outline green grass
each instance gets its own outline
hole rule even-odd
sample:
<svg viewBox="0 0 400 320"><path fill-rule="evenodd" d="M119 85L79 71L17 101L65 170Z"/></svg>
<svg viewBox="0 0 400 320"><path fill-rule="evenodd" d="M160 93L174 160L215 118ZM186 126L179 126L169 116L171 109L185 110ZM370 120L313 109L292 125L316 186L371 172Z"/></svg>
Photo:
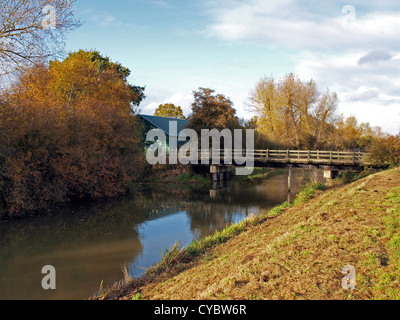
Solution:
<svg viewBox="0 0 400 320"><path fill-rule="evenodd" d="M133 300L142 300L143 298L143 297L141 293L137 293L132 299Z"/></svg>
<svg viewBox="0 0 400 320"><path fill-rule="evenodd" d="M386 234L390 240L390 245L392 252L393 256L399 259L400 257L400 197L400 187L398 187L393 189L388 195L387 199L387 203L393 206L387 210L388 215L385 219L386 230Z"/></svg>
<svg viewBox="0 0 400 320"><path fill-rule="evenodd" d="M385 227L384 233L386 234L382 235L372 228L372 229L367 230L368 241L373 241L374 237L378 237L385 236L387 239L387 254L377 253L366 253L367 260L366 261L367 265L371 268L371 274L373 274L376 279L372 287L374 291L374 299L381 300L381 299L400 300L400 187L396 187L389 192L386 198L386 203L383 205L387 205L386 214L383 219ZM366 280L361 278L363 285ZM371 287L370 283L366 284Z"/></svg>
<svg viewBox="0 0 400 320"><path fill-rule="evenodd" d="M306 201L311 198L314 197L317 191L322 191L326 190L327 187L323 184L319 183L313 183L305 186L299 193L296 197L293 203L294 207L295 206Z"/></svg>
<svg viewBox="0 0 400 320"><path fill-rule="evenodd" d="M182 247L182 243L180 242L175 242L171 249L165 249L163 254L162 252L161 255L161 259L158 265L157 266L161 271L166 270L178 263L182 260L182 258L185 254L185 252Z"/></svg>

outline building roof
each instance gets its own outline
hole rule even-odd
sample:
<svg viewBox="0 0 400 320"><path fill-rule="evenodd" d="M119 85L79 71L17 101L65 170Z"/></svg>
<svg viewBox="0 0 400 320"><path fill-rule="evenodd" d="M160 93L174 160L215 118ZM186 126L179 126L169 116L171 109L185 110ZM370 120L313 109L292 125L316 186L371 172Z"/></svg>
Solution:
<svg viewBox="0 0 400 320"><path fill-rule="evenodd" d="M177 123L177 133L178 133L186 127L189 121L187 120L172 118L154 116L139 114L140 118L141 117L157 128L161 129L164 132L169 136L170 136L169 131L169 125L170 121L178 122Z"/></svg>

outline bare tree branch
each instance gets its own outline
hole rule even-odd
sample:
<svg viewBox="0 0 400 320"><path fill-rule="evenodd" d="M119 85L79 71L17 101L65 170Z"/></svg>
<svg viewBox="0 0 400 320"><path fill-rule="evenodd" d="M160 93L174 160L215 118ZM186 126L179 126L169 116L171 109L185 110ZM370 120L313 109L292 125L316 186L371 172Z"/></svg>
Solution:
<svg viewBox="0 0 400 320"><path fill-rule="evenodd" d="M29 67L37 61L42 61L46 59L58 57L63 51L64 45L65 35L69 32L79 27L82 23L74 19L74 14L73 5L76 0L1 0L0 5L0 75L10 73L18 69Z"/></svg>

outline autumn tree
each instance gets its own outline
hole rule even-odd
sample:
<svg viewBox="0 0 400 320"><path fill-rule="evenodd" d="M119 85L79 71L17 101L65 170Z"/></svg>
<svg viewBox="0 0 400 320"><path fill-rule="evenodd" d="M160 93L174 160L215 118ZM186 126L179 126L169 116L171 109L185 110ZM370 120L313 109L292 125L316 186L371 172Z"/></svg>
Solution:
<svg viewBox="0 0 400 320"><path fill-rule="evenodd" d="M346 117L344 115L340 115L336 124L336 129L332 136L334 139L334 149L350 151L368 151L372 145L378 141L383 142L385 141L382 139L385 135L380 127L371 127L369 123L359 123L357 118L353 115Z"/></svg>
<svg viewBox="0 0 400 320"><path fill-rule="evenodd" d="M362 135L358 127L358 119L354 116L350 116L346 118L342 115L341 115L337 125L335 149L342 150L350 151L355 150L358 148Z"/></svg>
<svg viewBox="0 0 400 320"><path fill-rule="evenodd" d="M194 96L194 101L191 106L192 112L189 117L189 122L188 127L192 128L198 131L202 129L217 129L219 130L240 128L239 120L236 115L236 111L233 107L233 102L228 98L221 94L215 94L215 90L200 87L198 90L193 92Z"/></svg>
<svg viewBox="0 0 400 320"><path fill-rule="evenodd" d="M63 46L65 35L82 24L74 18L73 4L76 0L2 0L0 3L0 74L11 72L22 66L30 66L44 59L53 58L63 51Z"/></svg>
<svg viewBox="0 0 400 320"><path fill-rule="evenodd" d="M375 136L372 140L371 144L368 149L370 153L370 157L374 164L380 166L389 166L393 167L400 166L400 133L396 135Z"/></svg>
<svg viewBox="0 0 400 320"><path fill-rule="evenodd" d="M164 117L169 118L186 119L180 106L175 106L175 105L171 103L167 103L165 104L161 104L155 111L154 116Z"/></svg>
<svg viewBox="0 0 400 320"><path fill-rule="evenodd" d="M50 69L55 68L60 64L65 65L73 64L77 61L85 61L85 63L89 62L96 71L100 74L104 74L110 70L124 83L125 87L129 89L131 98L130 103L132 113L136 113L138 107L141 101L147 97L144 95L145 87L141 86L133 85L128 82L128 78L131 74L131 70L123 66L119 63L110 61L109 57L102 56L97 50L90 51L80 50L79 51L71 53L68 56L63 62L57 61L50 62ZM75 82L69 80L68 79L68 74L64 73L65 80L64 83L68 83L69 81L73 84L69 90L69 97L70 99L77 94L80 94L81 90ZM90 77L93 75L83 75L83 77ZM109 99L113 97L102 97L105 99ZM80 70L76 70L76 72L80 72ZM83 81L82 76L80 81Z"/></svg>
<svg viewBox="0 0 400 320"><path fill-rule="evenodd" d="M338 104L338 98L336 93L332 93L328 88L319 98L316 102L316 104L312 110L312 114L311 119L312 127L308 127L308 132L310 132L314 138L314 149L319 149L324 146L332 146L332 136L334 136L335 126L338 120L337 110ZM311 130L313 126L314 130Z"/></svg>
<svg viewBox="0 0 400 320"><path fill-rule="evenodd" d="M284 147L294 147L299 149L306 148L319 148L325 137L324 134L329 126L330 121L334 122L337 106L337 95L327 90L325 93L321 94L316 84L313 80L307 81L303 81L292 74L289 74L277 81L272 77L266 77L262 79L257 83L255 88L250 93L249 103L256 111L258 118L258 127L260 132L267 138Z"/></svg>
<svg viewBox="0 0 400 320"><path fill-rule="evenodd" d="M1 143L2 156L0 160L4 165L5 174L0 173L0 198L7 210L12 213L30 210L39 210L77 198L98 198L112 196L126 192L129 183L137 178L144 163L135 118L132 112L132 103L138 103L140 98L127 81L128 69L121 69L119 64L108 62L97 52L80 51L69 55L64 61L52 61L49 66L37 65L27 70L17 83L1 95L0 111Z"/></svg>
<svg viewBox="0 0 400 320"><path fill-rule="evenodd" d="M254 148L257 149L262 150L269 149L273 149L276 147L273 143L272 141L268 140L268 138L259 131L258 123L258 119L257 116L253 116L253 117L247 120L243 119L240 119L239 123L241 127L245 130L249 129L254 130ZM245 136L243 136L243 141L245 140Z"/></svg>

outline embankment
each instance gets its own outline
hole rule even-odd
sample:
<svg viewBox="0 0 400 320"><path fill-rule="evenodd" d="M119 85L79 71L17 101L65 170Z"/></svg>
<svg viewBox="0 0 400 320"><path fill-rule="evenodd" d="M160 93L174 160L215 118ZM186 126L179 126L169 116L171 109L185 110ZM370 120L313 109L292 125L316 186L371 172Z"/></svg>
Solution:
<svg viewBox="0 0 400 320"><path fill-rule="evenodd" d="M143 278L125 281L96 299L159 299L164 300L177 299L181 300L208 299L400 299L400 168L374 174L345 185L334 185L325 190L310 188L301 193L292 206L285 204L262 215L228 227L224 230L184 248L177 245L164 254L160 263L148 271ZM349 265L355 268L356 290L343 289L342 281L345 276L342 272L342 268Z"/></svg>

